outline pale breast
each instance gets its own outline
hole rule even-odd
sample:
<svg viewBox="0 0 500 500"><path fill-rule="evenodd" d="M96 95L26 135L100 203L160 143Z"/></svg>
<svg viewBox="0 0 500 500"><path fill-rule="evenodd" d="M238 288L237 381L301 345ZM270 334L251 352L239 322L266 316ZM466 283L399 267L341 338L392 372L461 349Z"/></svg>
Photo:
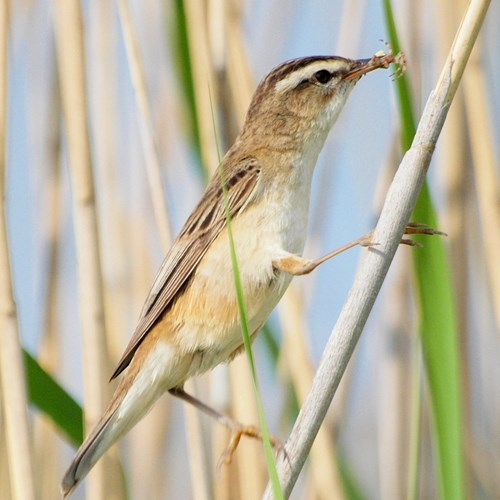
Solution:
<svg viewBox="0 0 500 500"><path fill-rule="evenodd" d="M268 189L260 203L253 203L233 220L232 229L240 277L247 309L251 335L263 324L280 299L291 281L291 276L276 270L272 263L290 253L301 254L305 243L309 197L309 186L299 186L298 190L291 192L287 189ZM184 352L197 352L191 372L205 371L228 358L242 343L242 338L227 228L225 228L211 246L200 263L187 289L174 305L169 316L178 326L175 341Z"/></svg>

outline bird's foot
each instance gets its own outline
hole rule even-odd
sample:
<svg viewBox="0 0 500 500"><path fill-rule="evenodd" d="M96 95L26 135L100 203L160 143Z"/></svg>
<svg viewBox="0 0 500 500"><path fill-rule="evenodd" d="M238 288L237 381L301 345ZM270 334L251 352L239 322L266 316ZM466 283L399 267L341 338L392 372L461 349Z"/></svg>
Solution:
<svg viewBox="0 0 500 500"><path fill-rule="evenodd" d="M224 465L229 465L232 461L233 455L237 448L242 436L245 436L263 441L263 435L258 428L254 426L245 426L240 424L237 428L232 428L229 443L219 458L217 465L218 470ZM271 435L270 434L269 439L271 444L276 452L284 451L284 448L282 444L278 439Z"/></svg>

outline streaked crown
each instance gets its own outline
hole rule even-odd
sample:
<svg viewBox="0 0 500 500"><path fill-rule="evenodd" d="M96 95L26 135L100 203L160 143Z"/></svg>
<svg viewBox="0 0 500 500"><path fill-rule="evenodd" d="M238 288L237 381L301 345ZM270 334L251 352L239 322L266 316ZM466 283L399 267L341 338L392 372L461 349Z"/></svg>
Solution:
<svg viewBox="0 0 500 500"><path fill-rule="evenodd" d="M285 133L296 139L306 138L308 129L329 130L341 110L350 91L363 73L360 69L368 60L353 60L336 56L310 56L290 60L274 68L258 85L248 111L243 134Z"/></svg>

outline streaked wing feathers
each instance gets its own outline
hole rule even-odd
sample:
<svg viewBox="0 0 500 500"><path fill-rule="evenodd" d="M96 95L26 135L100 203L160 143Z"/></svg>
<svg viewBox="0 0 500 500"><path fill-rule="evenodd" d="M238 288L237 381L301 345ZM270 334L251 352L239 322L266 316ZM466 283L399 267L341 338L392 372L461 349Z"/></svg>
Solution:
<svg viewBox="0 0 500 500"><path fill-rule="evenodd" d="M220 175L215 174L212 179L200 202L187 221L164 260L146 300L134 333L111 379L116 378L128 365L132 359L139 345L156 322L169 307L189 280L197 266L213 242L218 236L226 225L226 217L224 197ZM251 201L259 179L260 170L255 159L246 157L231 173L226 172L227 177L226 182L228 193L228 204L231 217L234 217Z"/></svg>

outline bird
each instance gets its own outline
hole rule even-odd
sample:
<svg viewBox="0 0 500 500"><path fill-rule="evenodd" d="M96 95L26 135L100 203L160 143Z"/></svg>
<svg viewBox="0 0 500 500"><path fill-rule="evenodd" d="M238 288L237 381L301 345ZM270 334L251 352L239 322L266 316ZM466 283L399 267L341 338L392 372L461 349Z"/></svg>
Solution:
<svg viewBox="0 0 500 500"><path fill-rule="evenodd" d="M167 392L197 406L237 432L255 434L185 392L183 386L186 380L209 370L221 363L230 361L244 348L230 250L228 220L229 216L242 289L248 313L249 331L253 340L295 276L309 273L322 262L355 245L370 246L370 236L363 237L319 259L312 260L302 257L306 239L311 182L318 156L331 129L356 83L366 73L398 61L398 56L380 51L368 59L353 59L337 56L306 56L287 61L274 68L258 85L249 106L242 129L211 179L200 201L182 228L167 254L151 287L132 337L111 378L120 378L117 387L101 418L79 448L61 483L62 497L67 497L82 480L101 456L145 415L160 396Z"/></svg>

